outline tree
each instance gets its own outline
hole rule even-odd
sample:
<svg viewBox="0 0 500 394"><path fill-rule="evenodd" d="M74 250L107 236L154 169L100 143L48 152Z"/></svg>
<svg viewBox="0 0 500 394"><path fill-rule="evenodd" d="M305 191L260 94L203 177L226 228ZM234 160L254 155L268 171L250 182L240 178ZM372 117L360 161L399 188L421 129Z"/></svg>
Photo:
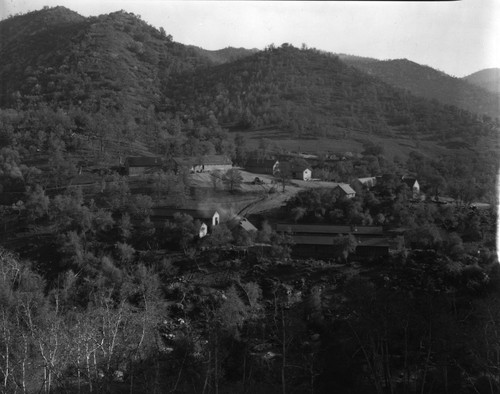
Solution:
<svg viewBox="0 0 500 394"><path fill-rule="evenodd" d="M37 185L32 189L27 190L28 196L25 206L28 217L31 220L35 220L44 216L48 213L50 201L49 197L45 195L45 192L41 186Z"/></svg>
<svg viewBox="0 0 500 394"><path fill-rule="evenodd" d="M112 174L112 178L106 181L100 196L99 203L104 204L112 211L116 211L124 208L127 204L130 198L131 194L128 182L128 178L124 176L120 176L116 174Z"/></svg>
<svg viewBox="0 0 500 394"><path fill-rule="evenodd" d="M282 192L285 192L285 188L287 183L291 178L291 172L289 166L280 166L279 170L277 171L276 176L278 178L278 182L281 183L282 187Z"/></svg>
<svg viewBox="0 0 500 394"><path fill-rule="evenodd" d="M183 250L186 255L187 255L195 239L199 237L200 228L201 224L199 221L195 221L191 216L183 213L176 213L173 218L173 222L168 225L167 230L167 234L171 241L175 244L179 245Z"/></svg>
<svg viewBox="0 0 500 394"><path fill-rule="evenodd" d="M211 180L214 191L218 189L217 188L219 184L223 178L223 176L220 170L215 170L211 172L210 175Z"/></svg>
<svg viewBox="0 0 500 394"><path fill-rule="evenodd" d="M77 174L77 170L72 159L68 155L64 155L62 151L56 150L52 152L49 160L49 164L51 171L51 179L54 183L56 187L64 186L69 183L68 180Z"/></svg>
<svg viewBox="0 0 500 394"><path fill-rule="evenodd" d="M129 202L128 210L132 217L143 219L150 215L151 209L153 205L153 202L150 196L141 194L137 194L132 197Z"/></svg>
<svg viewBox="0 0 500 394"><path fill-rule="evenodd" d="M260 159L265 159L269 151L271 145L271 141L269 139L263 138L259 140L258 151L259 160Z"/></svg>
<svg viewBox="0 0 500 394"><path fill-rule="evenodd" d="M208 246L218 248L226 246L233 240L233 236L231 232L225 224L219 224L212 229L212 233L205 238L204 243Z"/></svg>
<svg viewBox="0 0 500 394"><path fill-rule="evenodd" d="M184 195L184 185L181 178L172 173L159 172L155 175L153 187L154 191L154 196L157 203L163 200L168 199L172 204L176 205L181 202Z"/></svg>
<svg viewBox="0 0 500 394"><path fill-rule="evenodd" d="M237 189L240 189L243 181L243 178L240 171L234 168L230 168L232 169L227 170L222 179L224 183L229 189L232 192Z"/></svg>
<svg viewBox="0 0 500 394"><path fill-rule="evenodd" d="M293 207L291 211L294 222L296 223L304 217L305 217L307 213L307 209L304 207Z"/></svg>
<svg viewBox="0 0 500 394"><path fill-rule="evenodd" d="M341 254L346 262L348 258L351 253L355 252L357 244L355 237L351 234L344 236L339 236L334 238L334 244L338 247Z"/></svg>
<svg viewBox="0 0 500 394"><path fill-rule="evenodd" d="M248 150L245 137L239 133L238 133L235 138L236 151L235 152L235 162L239 165L243 165L246 161L248 157Z"/></svg>
<svg viewBox="0 0 500 394"><path fill-rule="evenodd" d="M292 247L294 243L293 238L289 235L285 233L281 234L273 232L271 236L271 249L270 251L271 257L278 259L286 260L290 258Z"/></svg>

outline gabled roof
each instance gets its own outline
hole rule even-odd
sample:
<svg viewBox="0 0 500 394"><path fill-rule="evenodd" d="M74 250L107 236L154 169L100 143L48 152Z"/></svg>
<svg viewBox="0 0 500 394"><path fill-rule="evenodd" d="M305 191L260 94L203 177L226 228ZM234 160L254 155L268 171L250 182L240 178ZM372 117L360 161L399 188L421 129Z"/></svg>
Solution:
<svg viewBox="0 0 500 394"><path fill-rule="evenodd" d="M272 169L275 164L276 164L277 160L267 159L250 159L246 161L245 166L246 167L259 167L265 168L263 167L268 167Z"/></svg>
<svg viewBox="0 0 500 394"><path fill-rule="evenodd" d="M416 182L418 185L417 179L415 177L407 176L403 176L402 179L402 181L410 187L413 187L415 184Z"/></svg>
<svg viewBox="0 0 500 394"><path fill-rule="evenodd" d="M129 167L154 167L161 166L162 164L162 157L154 157L139 156L135 157L127 157L125 160L125 165Z"/></svg>
<svg viewBox="0 0 500 394"><path fill-rule="evenodd" d="M239 227L247 231L247 232L258 231L258 229L249 221L246 218L238 216L234 216L225 223L229 227L227 228L233 229L237 227Z"/></svg>
<svg viewBox="0 0 500 394"><path fill-rule="evenodd" d="M243 218L240 222L240 226L245 230L249 232L256 231L254 232L258 231L256 227L250 222L245 218Z"/></svg>
<svg viewBox="0 0 500 394"><path fill-rule="evenodd" d="M308 166L295 163L293 163L286 161L282 161L284 162L279 162L279 169L283 171L287 171L293 173L306 171L304 170L310 170L312 169Z"/></svg>
<svg viewBox="0 0 500 394"><path fill-rule="evenodd" d="M339 184L338 183L337 188L339 188L346 194L355 194L356 192L349 186L351 185L345 184Z"/></svg>
<svg viewBox="0 0 500 394"><path fill-rule="evenodd" d="M158 217L173 218L175 214L179 213L180 214L185 214L190 216L194 219L212 219L217 212L215 209L185 209L181 208L161 207L152 208L152 215Z"/></svg>

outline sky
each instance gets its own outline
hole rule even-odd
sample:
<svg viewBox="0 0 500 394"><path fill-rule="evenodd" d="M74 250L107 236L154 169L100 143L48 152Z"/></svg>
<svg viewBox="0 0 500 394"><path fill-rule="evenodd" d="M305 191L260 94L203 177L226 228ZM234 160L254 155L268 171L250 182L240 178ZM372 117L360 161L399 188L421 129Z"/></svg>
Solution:
<svg viewBox="0 0 500 394"><path fill-rule="evenodd" d="M146 22L158 28L162 27L178 42L213 50L230 46L262 49L272 43L278 46L286 42L298 47L304 43L308 46L335 53L343 53L380 59L396 59L405 58L440 70L458 78L486 68L500 67L500 0L423 1L397 1L216 1L124 0L0 0L0 17L41 9L46 6L62 5L85 16L93 16L116 11L122 9L140 16Z"/></svg>

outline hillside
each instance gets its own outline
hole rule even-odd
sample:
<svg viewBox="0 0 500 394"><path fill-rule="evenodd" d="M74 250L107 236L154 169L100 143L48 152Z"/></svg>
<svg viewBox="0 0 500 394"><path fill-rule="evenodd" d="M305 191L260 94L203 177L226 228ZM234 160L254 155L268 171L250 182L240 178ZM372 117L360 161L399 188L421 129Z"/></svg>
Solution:
<svg viewBox="0 0 500 394"><path fill-rule="evenodd" d="M500 270L496 248L496 179L499 159L498 120L416 96L342 62L338 57L312 49L300 50L286 44L252 54L231 48L210 55L175 42L163 29L155 29L134 15L122 11L88 19L59 6L0 21L0 314L0 393L300 393L500 393L498 351L500 320ZM366 176L372 185L361 185Z"/></svg>
<svg viewBox="0 0 500 394"><path fill-rule="evenodd" d="M464 80L472 84L480 87L493 93L500 94L500 69L496 68L487 69L481 70L477 72L462 78Z"/></svg>
<svg viewBox="0 0 500 394"><path fill-rule="evenodd" d="M440 160L443 156L469 157L475 168L483 168L480 176L493 182L498 154L498 123L461 109L414 96L406 90L396 88L345 63L336 56L313 49L298 49L286 44L249 55L247 50L226 48L210 59L199 50L175 42L163 29L157 30L132 14L123 11L86 19L62 6L17 16L0 22L3 40L0 49L0 78L2 82L0 147L9 149L0 158L6 189L18 194L27 187L26 177L40 169L43 187L61 187L84 168L120 166L127 155L197 156L216 154L231 156L236 162L252 150L277 153L298 150L362 153L367 144L385 145L387 157L405 163L414 150L430 160ZM239 131L248 141L245 149L236 146L235 134L230 131ZM233 56L248 55L233 61L227 61Z"/></svg>
<svg viewBox="0 0 500 394"><path fill-rule="evenodd" d="M132 14L122 11L96 17L85 18L63 7L55 7L10 18L1 22L2 42L0 48L0 79L2 83L0 107L21 110L45 107L70 111L76 130L89 134L99 128L100 138L121 132L131 139L139 139L156 149L159 143L150 134L161 134L167 128L171 138L182 139L177 130L182 130L189 118L197 124L212 125L218 124L242 130L274 126L291 138L317 137L345 139L350 131L359 131L384 138L404 137L429 140L447 144L452 140L458 140L458 145L473 146L479 142L477 136L492 137L491 126L470 114L452 107L438 106L426 100L414 97L406 91L393 88L380 80L350 67L336 57L316 50L299 50L285 44L281 47L258 52L241 48L227 48L217 51L209 51L176 43L163 29L159 31ZM359 63L370 65L372 59L351 57ZM90 125L88 114L102 123ZM415 76L423 67L413 64Z"/></svg>
<svg viewBox="0 0 500 394"><path fill-rule="evenodd" d="M432 68L404 59L387 60L381 61L374 59L343 55L342 60L360 70L380 79L393 86L403 89L409 90L412 94L429 99L435 99L442 103L459 107L478 114L485 114L491 117L499 117L499 96L494 94L490 91L486 91L481 87L472 85L466 80L453 77Z"/></svg>
<svg viewBox="0 0 500 394"><path fill-rule="evenodd" d="M474 147L481 137L495 136L490 125L469 112L413 96L407 91L397 89L378 79L345 64L335 56L322 53L315 50L300 50L284 44L281 48L271 48L234 62L182 75L172 79L167 90L172 110L202 121L214 115L219 122L240 130L261 128L267 126L276 126L289 136L296 138L327 137L337 139L347 138L348 131L357 130L387 138L406 136L413 139L427 139L443 143L453 139Z"/></svg>
<svg viewBox="0 0 500 394"><path fill-rule="evenodd" d="M160 85L174 73L207 65L211 63L186 46L173 42L171 36L148 25L133 14L122 11L96 17L85 18L63 7L55 7L18 16L0 22L2 39L0 49L0 78L2 85L1 106L28 106L36 102L43 102L54 108L68 108L75 105L87 112L117 111L135 115L140 114L152 105L156 108L161 106Z"/></svg>

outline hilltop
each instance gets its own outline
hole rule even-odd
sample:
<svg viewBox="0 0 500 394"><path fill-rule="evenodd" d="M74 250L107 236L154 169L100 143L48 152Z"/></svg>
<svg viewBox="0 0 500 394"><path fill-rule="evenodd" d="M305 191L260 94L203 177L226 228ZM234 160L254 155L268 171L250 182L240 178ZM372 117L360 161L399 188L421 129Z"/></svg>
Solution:
<svg viewBox="0 0 500 394"><path fill-rule="evenodd" d="M480 87L491 92L496 94L500 94L500 69L496 68L492 68L479 71L462 78L464 80L472 84Z"/></svg>
<svg viewBox="0 0 500 394"><path fill-rule="evenodd" d="M63 7L45 9L14 17L1 22L2 42L0 48L0 58L5 59L0 65L0 80L4 81L0 102L2 106L29 106L34 103L42 102L54 108L69 108L74 105L87 112L116 111L138 116L151 106L161 107L160 86L174 73L208 65L210 61L199 55L192 49L177 43L163 30L157 30L133 14L122 11L96 17L85 18Z"/></svg>
<svg viewBox="0 0 500 394"><path fill-rule="evenodd" d="M221 64L231 62L239 59L253 54L259 51L258 49L252 49L228 47L218 50L207 50L199 47L193 46L189 46L201 55L205 57L215 64Z"/></svg>
<svg viewBox="0 0 500 394"><path fill-rule="evenodd" d="M382 60L345 55L340 56L344 62L362 71L380 79L393 86L411 91L414 95L430 99L434 99L444 104L453 105L478 114L485 114L494 118L499 117L499 96L489 90L485 91L484 85L472 85L467 78L461 79L450 76L443 72L405 59Z"/></svg>

